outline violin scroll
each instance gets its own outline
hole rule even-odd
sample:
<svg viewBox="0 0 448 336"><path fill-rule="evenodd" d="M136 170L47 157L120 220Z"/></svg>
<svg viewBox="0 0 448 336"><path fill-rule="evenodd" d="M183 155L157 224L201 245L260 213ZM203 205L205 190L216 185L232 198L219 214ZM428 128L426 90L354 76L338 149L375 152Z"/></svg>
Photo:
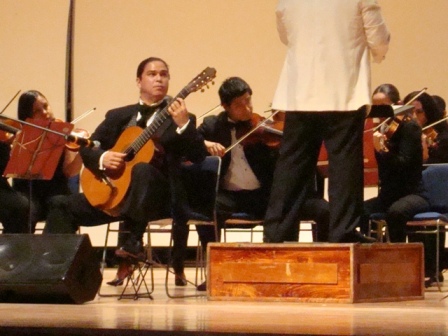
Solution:
<svg viewBox="0 0 448 336"><path fill-rule="evenodd" d="M21 124L13 120L7 119L0 122L0 142L11 144L13 141L17 132L21 130Z"/></svg>

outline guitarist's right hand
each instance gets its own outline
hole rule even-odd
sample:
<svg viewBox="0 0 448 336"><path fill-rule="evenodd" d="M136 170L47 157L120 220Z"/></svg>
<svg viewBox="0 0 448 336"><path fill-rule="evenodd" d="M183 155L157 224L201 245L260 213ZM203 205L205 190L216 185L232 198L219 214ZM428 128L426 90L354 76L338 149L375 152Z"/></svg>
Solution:
<svg viewBox="0 0 448 336"><path fill-rule="evenodd" d="M115 170L119 169L123 167L125 163L124 159L126 155L125 153L109 151L104 154L103 161L103 167L109 170Z"/></svg>

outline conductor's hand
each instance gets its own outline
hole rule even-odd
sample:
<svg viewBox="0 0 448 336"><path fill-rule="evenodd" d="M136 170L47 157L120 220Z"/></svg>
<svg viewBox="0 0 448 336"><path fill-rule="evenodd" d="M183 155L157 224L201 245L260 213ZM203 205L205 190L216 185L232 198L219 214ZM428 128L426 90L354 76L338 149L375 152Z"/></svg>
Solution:
<svg viewBox="0 0 448 336"><path fill-rule="evenodd" d="M179 128L181 128L188 122L189 118L188 112L184 101L182 98L178 98L172 102L168 109L168 111Z"/></svg>
<svg viewBox="0 0 448 336"><path fill-rule="evenodd" d="M111 170L115 170L119 169L123 167L125 163L124 159L126 155L125 153L115 152L109 151L108 153L107 151L103 158L103 164L104 168Z"/></svg>
<svg viewBox="0 0 448 336"><path fill-rule="evenodd" d="M204 139L204 143L206 147L209 154L215 156L220 156L220 157L224 156L225 152L225 147L218 143L205 140Z"/></svg>

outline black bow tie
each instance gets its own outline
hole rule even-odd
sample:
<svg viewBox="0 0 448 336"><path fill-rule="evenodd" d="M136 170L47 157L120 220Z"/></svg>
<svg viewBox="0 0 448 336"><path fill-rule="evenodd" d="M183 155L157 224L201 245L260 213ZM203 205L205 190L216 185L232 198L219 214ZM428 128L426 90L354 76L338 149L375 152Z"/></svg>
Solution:
<svg viewBox="0 0 448 336"><path fill-rule="evenodd" d="M144 104L139 106L139 111L141 115L141 119L136 124L142 127L146 127L146 124L147 122L154 113L159 107L159 105L155 106L151 106L145 105Z"/></svg>
<svg viewBox="0 0 448 336"><path fill-rule="evenodd" d="M156 111L159 106L152 106L144 105L140 105L139 110L139 111L143 118L148 118Z"/></svg>

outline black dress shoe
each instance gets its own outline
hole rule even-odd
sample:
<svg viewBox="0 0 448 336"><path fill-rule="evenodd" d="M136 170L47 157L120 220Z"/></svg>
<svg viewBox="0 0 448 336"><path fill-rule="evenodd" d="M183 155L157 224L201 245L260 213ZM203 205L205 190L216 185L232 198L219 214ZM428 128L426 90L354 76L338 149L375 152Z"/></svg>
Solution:
<svg viewBox="0 0 448 336"><path fill-rule="evenodd" d="M180 274L175 274L175 286L186 286L187 284L187 282L186 277L184 273L178 273Z"/></svg>
<svg viewBox="0 0 448 336"><path fill-rule="evenodd" d="M437 280L435 276L429 276L431 277L427 277L427 279L425 281L425 288L431 287L433 284L437 282ZM442 272L439 272L438 278L438 282L441 283L443 283L444 279Z"/></svg>
<svg viewBox="0 0 448 336"><path fill-rule="evenodd" d="M197 291L206 291L207 289L207 285L205 280L203 283L197 286Z"/></svg>
<svg viewBox="0 0 448 336"><path fill-rule="evenodd" d="M355 231L345 236L344 239L340 242L345 243L374 243L378 241L374 238L366 236L361 233L357 231Z"/></svg>
<svg viewBox="0 0 448 336"><path fill-rule="evenodd" d="M111 286L119 286L123 285L124 281L128 276L132 274L133 270L132 264L127 260L125 259L120 262L115 279L106 283Z"/></svg>

